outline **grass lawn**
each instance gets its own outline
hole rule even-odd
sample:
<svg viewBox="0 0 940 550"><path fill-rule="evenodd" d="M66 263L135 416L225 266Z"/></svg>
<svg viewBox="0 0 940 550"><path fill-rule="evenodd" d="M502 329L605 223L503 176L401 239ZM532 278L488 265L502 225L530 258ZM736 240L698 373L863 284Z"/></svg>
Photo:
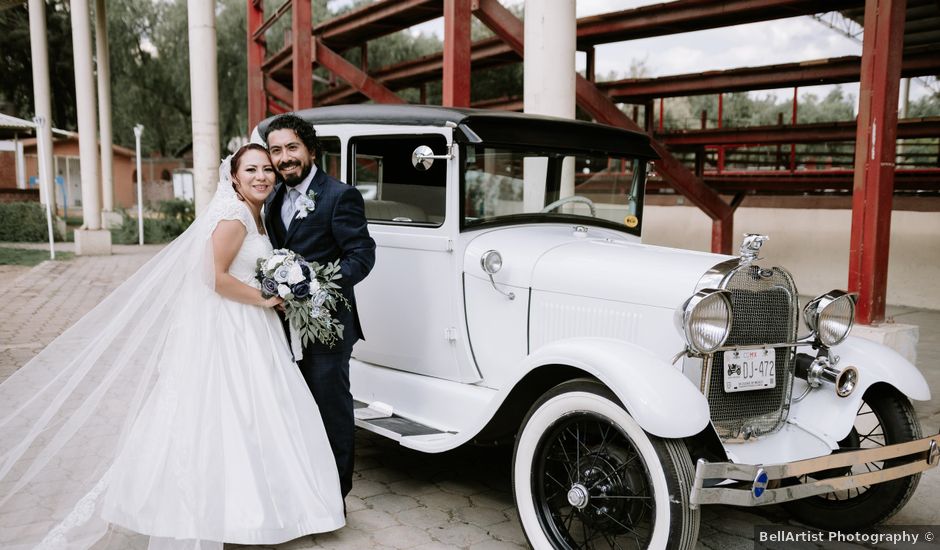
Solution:
<svg viewBox="0 0 940 550"><path fill-rule="evenodd" d="M0 265L11 265L34 266L50 258L48 250L39 250L27 249L4 247L0 246ZM68 252L56 251L56 260L67 260L74 257L73 253Z"/></svg>

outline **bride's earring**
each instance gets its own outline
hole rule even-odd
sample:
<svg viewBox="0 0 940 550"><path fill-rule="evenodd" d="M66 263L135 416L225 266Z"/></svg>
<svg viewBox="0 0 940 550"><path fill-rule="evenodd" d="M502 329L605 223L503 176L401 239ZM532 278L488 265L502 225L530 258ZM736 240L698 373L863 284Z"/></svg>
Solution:
<svg viewBox="0 0 940 550"><path fill-rule="evenodd" d="M238 188L237 181L234 177L232 181L232 186L237 198L241 201L245 201L245 200L243 196L240 192Z"/></svg>

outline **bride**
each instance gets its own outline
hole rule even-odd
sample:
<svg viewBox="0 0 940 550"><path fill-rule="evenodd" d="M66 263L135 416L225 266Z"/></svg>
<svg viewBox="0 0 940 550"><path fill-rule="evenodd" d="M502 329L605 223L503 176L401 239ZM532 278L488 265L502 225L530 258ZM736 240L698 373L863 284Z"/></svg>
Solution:
<svg viewBox="0 0 940 550"><path fill-rule="evenodd" d="M132 532L149 536L150 548L219 548L223 543L276 544L311 533L334 530L344 525L343 503L333 456L315 403L290 354L281 324L273 308L281 299L263 299L254 277L257 259L272 251L260 220L260 207L274 186L275 173L266 149L249 143L222 164L216 197L192 226L78 322L0 386L0 548L79 548L126 547Z"/></svg>

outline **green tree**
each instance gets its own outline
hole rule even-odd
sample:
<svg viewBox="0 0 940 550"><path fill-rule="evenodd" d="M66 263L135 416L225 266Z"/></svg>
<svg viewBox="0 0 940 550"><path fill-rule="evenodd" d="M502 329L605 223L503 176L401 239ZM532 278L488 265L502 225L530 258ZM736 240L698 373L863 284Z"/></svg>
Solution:
<svg viewBox="0 0 940 550"><path fill-rule="evenodd" d="M163 2L139 2L132 0L116 0L108 4L108 26L112 75L112 106L115 141L127 145L134 144L133 126L138 123L145 125L142 147L146 151L155 151L167 157L191 141L190 99L186 7L185 1Z"/></svg>
<svg viewBox="0 0 940 550"><path fill-rule="evenodd" d="M0 79L3 83L0 93L0 104L6 104L10 114L29 120L35 113L33 94L28 10L24 4L0 11ZM68 3L61 0L46 0L46 17L50 71L51 102L53 125L58 128L74 130L76 126L73 60L70 18Z"/></svg>

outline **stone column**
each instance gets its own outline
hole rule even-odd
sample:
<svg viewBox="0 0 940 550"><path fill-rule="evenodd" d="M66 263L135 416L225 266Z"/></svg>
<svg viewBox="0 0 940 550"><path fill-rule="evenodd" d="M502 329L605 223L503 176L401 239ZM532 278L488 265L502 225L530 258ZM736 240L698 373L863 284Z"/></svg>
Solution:
<svg viewBox="0 0 940 550"><path fill-rule="evenodd" d="M95 14L96 61L99 116L100 153L101 167L102 197L102 224L105 229L120 225L122 221L121 216L114 211L113 152L113 144L109 50L105 0L96 0Z"/></svg>
<svg viewBox="0 0 940 550"><path fill-rule="evenodd" d="M82 195L83 227L75 232L76 254L111 254L111 232L101 229L101 208L100 185L98 169L97 130L97 116L95 82L93 77L90 14L88 0L70 0L76 96L76 110L78 121L80 164L82 183Z"/></svg>
<svg viewBox="0 0 940 550"><path fill-rule="evenodd" d="M210 0L188 0L191 95L192 115L194 191L197 216L204 210L214 195L218 181L218 167L220 162L219 123L215 15L215 2Z"/></svg>
<svg viewBox="0 0 940 550"><path fill-rule="evenodd" d="M524 52L524 112L528 113L574 119L576 102L575 79L576 29L575 0L525 0ZM536 160L525 161L524 211L529 212L544 201L544 185L545 172ZM560 197L574 195L574 163L567 157L563 166Z"/></svg>
<svg viewBox="0 0 940 550"><path fill-rule="evenodd" d="M29 18L32 73L34 93L34 101L35 115L42 118L47 122L42 130L45 138L45 143L52 143L52 121L47 31L44 0L29 0L28 8ZM46 174L53 174L53 152L51 146L38 160ZM54 214L56 210L55 192L53 183L51 196L47 196L46 190L40 184L40 198L42 205L48 202Z"/></svg>

